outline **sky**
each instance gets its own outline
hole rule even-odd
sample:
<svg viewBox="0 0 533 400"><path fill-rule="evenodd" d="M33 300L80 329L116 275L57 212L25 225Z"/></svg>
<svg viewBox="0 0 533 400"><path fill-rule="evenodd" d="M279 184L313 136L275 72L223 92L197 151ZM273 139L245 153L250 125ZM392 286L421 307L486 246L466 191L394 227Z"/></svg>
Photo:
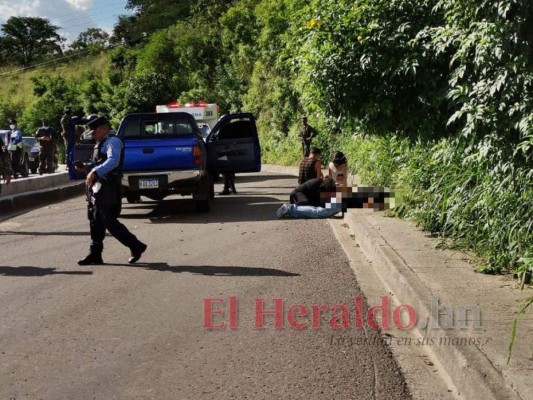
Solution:
<svg viewBox="0 0 533 400"><path fill-rule="evenodd" d="M77 39L79 34L89 28L101 28L111 33L114 25L117 21L119 15L126 15L131 14L131 10L126 10L125 7L127 0L0 0L0 25L4 23L12 16L21 17L39 17L48 19L52 24L59 27L58 33L69 42Z"/></svg>

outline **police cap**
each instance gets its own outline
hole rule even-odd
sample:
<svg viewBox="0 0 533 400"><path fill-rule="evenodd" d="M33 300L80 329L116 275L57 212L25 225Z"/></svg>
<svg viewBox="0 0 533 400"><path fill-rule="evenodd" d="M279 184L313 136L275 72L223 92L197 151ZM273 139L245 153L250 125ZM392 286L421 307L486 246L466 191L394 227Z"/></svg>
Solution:
<svg viewBox="0 0 533 400"><path fill-rule="evenodd" d="M88 130L89 132L88 133L92 135L94 132L94 130L101 126L105 125L109 125L107 119L103 116L96 116L96 118L94 118L90 119L87 123Z"/></svg>

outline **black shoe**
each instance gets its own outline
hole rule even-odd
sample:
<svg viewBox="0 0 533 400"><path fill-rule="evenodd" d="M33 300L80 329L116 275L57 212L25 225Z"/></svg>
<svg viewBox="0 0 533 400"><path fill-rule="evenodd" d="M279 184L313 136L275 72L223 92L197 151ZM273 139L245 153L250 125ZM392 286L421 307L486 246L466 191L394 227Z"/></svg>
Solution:
<svg viewBox="0 0 533 400"><path fill-rule="evenodd" d="M101 254L97 254L89 253L85 258L78 260L78 265L99 265L104 264Z"/></svg>
<svg viewBox="0 0 533 400"><path fill-rule="evenodd" d="M229 189L225 189L220 192L219 191L219 195L229 195L231 193Z"/></svg>
<svg viewBox="0 0 533 400"><path fill-rule="evenodd" d="M131 256L128 260L128 263L133 264L139 260L143 252L144 254L145 250L146 252L147 246L146 244L142 244L139 248L135 250L131 250Z"/></svg>

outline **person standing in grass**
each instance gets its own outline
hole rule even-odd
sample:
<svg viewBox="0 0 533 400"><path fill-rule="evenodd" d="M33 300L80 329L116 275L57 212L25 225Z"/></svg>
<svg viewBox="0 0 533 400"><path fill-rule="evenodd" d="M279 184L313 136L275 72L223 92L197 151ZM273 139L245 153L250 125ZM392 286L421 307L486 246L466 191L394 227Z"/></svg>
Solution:
<svg viewBox="0 0 533 400"><path fill-rule="evenodd" d="M303 126L302 130L300 134L302 145L303 156L306 157L310 154L310 152L312 141L318 134L317 130L308 124L307 116L303 116L302 119Z"/></svg>

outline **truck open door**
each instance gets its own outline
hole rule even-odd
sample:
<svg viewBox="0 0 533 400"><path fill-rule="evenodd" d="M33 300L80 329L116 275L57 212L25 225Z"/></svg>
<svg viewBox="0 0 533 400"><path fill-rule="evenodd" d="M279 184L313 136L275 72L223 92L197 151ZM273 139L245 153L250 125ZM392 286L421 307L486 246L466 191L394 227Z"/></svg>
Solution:
<svg viewBox="0 0 533 400"><path fill-rule="evenodd" d="M208 162L208 169L212 174L228 172L242 173L247 172L259 172L261 169L261 152L255 119L253 115L249 113L240 113L227 115L221 118L214 127L207 138L206 142Z"/></svg>

